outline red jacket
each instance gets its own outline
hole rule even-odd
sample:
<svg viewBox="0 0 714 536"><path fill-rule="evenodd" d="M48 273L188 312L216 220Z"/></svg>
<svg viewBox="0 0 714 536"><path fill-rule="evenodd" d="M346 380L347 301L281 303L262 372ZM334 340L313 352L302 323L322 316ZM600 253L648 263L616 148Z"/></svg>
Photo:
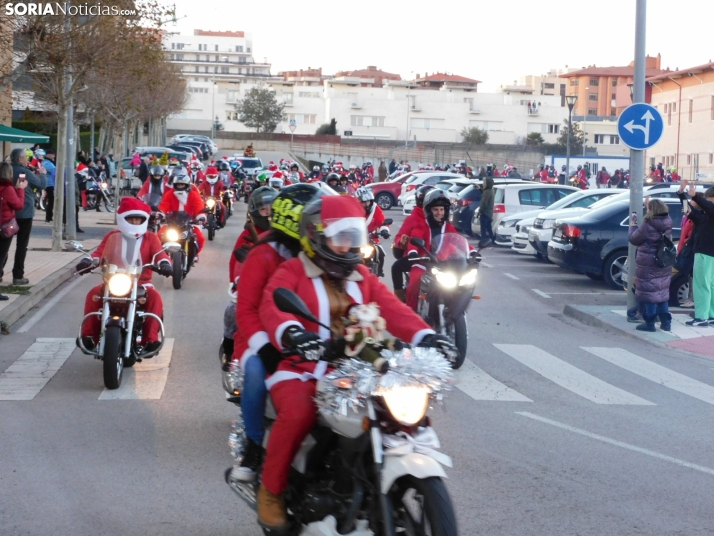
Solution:
<svg viewBox="0 0 714 536"><path fill-rule="evenodd" d="M425 242L425 250L414 245L410 244L407 247L407 256L411 251L416 251L418 257L427 256L426 250L427 251L431 252L431 229L425 217L415 225L410 236L423 239ZM441 227L441 234L450 233L457 233L454 227L447 221Z"/></svg>
<svg viewBox="0 0 714 536"><path fill-rule="evenodd" d="M369 233L372 233L376 231L379 231L383 224L386 219L382 210L374 201L369 215L367 216L366 221Z"/></svg>
<svg viewBox="0 0 714 536"><path fill-rule="evenodd" d="M540 182L543 183L548 183L549 181L548 172L547 168L539 171L538 176L539 174Z"/></svg>
<svg viewBox="0 0 714 536"><path fill-rule="evenodd" d="M200 183L197 187L199 192L202 196L209 197L218 197L221 193L227 189L224 183L219 179L216 184L212 185L207 181Z"/></svg>
<svg viewBox="0 0 714 536"><path fill-rule="evenodd" d="M231 252L229 264L229 275L231 283L235 283L240 276L243 268L243 263L238 262L233 254L236 249L242 248L248 250L252 249L255 243L255 241L252 236L252 232L246 227L242 233L239 236ZM255 228L259 238L263 231L258 228Z"/></svg>
<svg viewBox="0 0 714 536"><path fill-rule="evenodd" d="M243 265L246 269L238 284L238 296L236 308L236 323L238 327L234 337L234 351L233 358L240 360L241 365L244 369L248 357L255 354L266 344L270 342L268 334L264 329L260 314L263 303L263 292L271 277L283 262L292 258L290 251L281 244L274 242L254 246Z"/></svg>
<svg viewBox="0 0 714 536"><path fill-rule="evenodd" d="M140 200L142 197L150 192L150 188L151 182L148 178L142 185L137 195ZM162 196L166 191L171 189L166 186L168 183L168 177L164 177L161 186L161 192Z"/></svg>
<svg viewBox="0 0 714 536"><path fill-rule="evenodd" d="M139 238L140 242L139 252L141 257L140 262L143 264L151 263L153 258L155 265L162 261L166 261L170 263L170 259L163 249L160 240L157 235L151 232L146 232L143 236ZM117 229L108 233L103 239L95 251L91 254L93 258L101 259L108 241L110 237L119 234L123 241L125 239ZM150 268L145 268L140 275L139 284L144 285L151 284L153 272ZM131 264L131 260L127 258L127 264Z"/></svg>
<svg viewBox="0 0 714 536"><path fill-rule="evenodd" d="M190 187L187 201L183 208L181 208L179 201L175 194L173 189L169 189L165 192L158 209L167 214L183 210L193 218L194 218L204 209L204 203L198 191L195 187Z"/></svg>
<svg viewBox="0 0 714 536"><path fill-rule="evenodd" d="M332 334L326 329L306 320L280 311L273 301L273 291L277 288L286 288L296 293L306 304L309 310L325 325L330 325L330 306L322 277L323 271L310 261L303 252L298 257L283 263L276 271L264 290L260 310L260 319L275 348L282 348L282 335L289 326L300 326L308 331L318 333L322 339L332 339ZM375 302L380 306L382 316L387 322L387 330L395 336L412 344L419 344L425 335L435 333L420 317L404 304L374 275L363 265L359 265L346 281L346 291L355 303L361 304ZM281 361L277 372L266 381L268 388L281 381L293 379L302 379L319 378L326 372L327 366L325 361L299 363L296 355Z"/></svg>
<svg viewBox="0 0 714 536"><path fill-rule="evenodd" d="M15 217L15 212L23 209L25 198L25 190L20 188L13 187L13 181L9 179L0 179L0 203L0 225L6 223Z"/></svg>
<svg viewBox="0 0 714 536"><path fill-rule="evenodd" d="M401 248L401 237L405 235L410 238L414 229L422 220L425 220L425 215L422 207L415 206L410 215L406 218L394 239L395 247Z"/></svg>
<svg viewBox="0 0 714 536"><path fill-rule="evenodd" d="M694 222L685 216L683 220L681 231L681 235L679 241L677 245L677 253L679 254L682 250L692 235L694 230Z"/></svg>
<svg viewBox="0 0 714 536"><path fill-rule="evenodd" d="M201 184L204 180L205 182L206 177L203 171L199 170L195 172L191 170L190 169L189 174L191 178L192 183L197 184Z"/></svg>

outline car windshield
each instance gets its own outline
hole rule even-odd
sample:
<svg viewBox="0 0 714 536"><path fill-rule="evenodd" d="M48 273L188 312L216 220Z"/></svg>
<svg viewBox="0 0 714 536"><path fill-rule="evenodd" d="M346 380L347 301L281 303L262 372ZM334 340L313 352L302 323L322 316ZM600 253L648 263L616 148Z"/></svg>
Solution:
<svg viewBox="0 0 714 536"><path fill-rule="evenodd" d="M571 204L576 201L584 195L580 192L574 192L556 201L550 205L543 210L554 210L562 208L567 207Z"/></svg>
<svg viewBox="0 0 714 536"><path fill-rule="evenodd" d="M451 187L447 190L450 192L454 193L458 193L462 191L469 186L471 186L470 184L460 183L455 183L451 185Z"/></svg>
<svg viewBox="0 0 714 536"><path fill-rule="evenodd" d="M436 188L443 190L448 190L452 185L451 183L447 182L440 182L436 184Z"/></svg>
<svg viewBox="0 0 714 536"><path fill-rule="evenodd" d="M481 197L481 191L479 185L471 184L459 192L458 197L460 199L476 199Z"/></svg>
<svg viewBox="0 0 714 536"><path fill-rule="evenodd" d="M247 168L262 168L262 161L257 158L237 158L238 161L241 162L242 167Z"/></svg>

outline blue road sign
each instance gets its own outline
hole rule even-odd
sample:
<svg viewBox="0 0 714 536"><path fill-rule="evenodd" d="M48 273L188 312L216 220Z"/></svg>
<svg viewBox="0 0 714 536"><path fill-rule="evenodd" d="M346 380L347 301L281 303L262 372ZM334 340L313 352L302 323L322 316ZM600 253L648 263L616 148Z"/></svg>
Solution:
<svg viewBox="0 0 714 536"><path fill-rule="evenodd" d="M646 103L637 103L631 105L625 109L618 119L618 133L622 142L627 146L635 150L645 150L655 145L660 139L663 133L664 128L664 124L662 116L656 108Z"/></svg>

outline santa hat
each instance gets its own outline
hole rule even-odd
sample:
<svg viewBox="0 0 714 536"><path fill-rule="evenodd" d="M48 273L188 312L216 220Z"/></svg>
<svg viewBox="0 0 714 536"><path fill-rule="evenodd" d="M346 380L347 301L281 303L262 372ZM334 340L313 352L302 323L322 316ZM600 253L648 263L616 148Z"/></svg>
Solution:
<svg viewBox="0 0 714 536"><path fill-rule="evenodd" d="M271 178L277 178L275 179L283 178L283 173L279 171L278 171L274 173Z"/></svg>
<svg viewBox="0 0 714 536"><path fill-rule="evenodd" d="M218 171L216 167L214 166L209 166L206 171L206 175L218 175Z"/></svg>
<svg viewBox="0 0 714 536"><path fill-rule="evenodd" d="M229 158L227 156L223 156L222 158L223 160L227 160Z"/></svg>
<svg viewBox="0 0 714 536"><path fill-rule="evenodd" d="M84 163L80 162L76 169L76 172L82 175L87 175L88 173L88 168Z"/></svg>
<svg viewBox="0 0 714 536"><path fill-rule="evenodd" d="M147 204L137 198L129 197L123 197L117 211L117 225L120 231L124 234L131 237L137 238L146 233L151 209ZM129 223L125 219L130 217L143 217L144 221L138 225Z"/></svg>
<svg viewBox="0 0 714 536"><path fill-rule="evenodd" d="M322 205L320 212L322 221L324 228L324 233L327 238L332 237L345 230L350 229L358 229L366 231L366 224L364 208L356 198L349 196L325 196L321 197Z"/></svg>

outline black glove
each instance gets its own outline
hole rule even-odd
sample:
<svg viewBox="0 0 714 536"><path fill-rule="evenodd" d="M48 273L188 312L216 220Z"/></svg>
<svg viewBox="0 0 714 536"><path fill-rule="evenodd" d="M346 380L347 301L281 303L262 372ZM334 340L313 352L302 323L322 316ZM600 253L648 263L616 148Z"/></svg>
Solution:
<svg viewBox="0 0 714 536"><path fill-rule="evenodd" d="M81 275L84 275L84 272L90 269L94 266L94 259L88 258L84 258L77 264L76 268L77 272Z"/></svg>
<svg viewBox="0 0 714 536"><path fill-rule="evenodd" d="M389 239L391 235L387 229L384 229L380 231L380 235L384 240Z"/></svg>
<svg viewBox="0 0 714 536"><path fill-rule="evenodd" d="M317 334L305 331L304 329L293 326L286 330L282 338L282 342L284 346L293 350L302 358L309 361L319 361L325 351L325 343Z"/></svg>
<svg viewBox="0 0 714 536"><path fill-rule="evenodd" d="M415 258L419 255L418 254L417 252L412 250L408 254L408 258Z"/></svg>
<svg viewBox="0 0 714 536"><path fill-rule="evenodd" d="M424 337L418 345L419 347L430 348L435 348L441 351L450 362L454 363L458 356L458 351L455 345L445 336L437 334L429 334Z"/></svg>
<svg viewBox="0 0 714 536"><path fill-rule="evenodd" d="M159 264L157 268L157 272L161 275L165 276L166 277L170 277L173 273L173 269L172 265L168 262L164 261Z"/></svg>
<svg viewBox="0 0 714 536"><path fill-rule="evenodd" d="M274 373L283 357L282 353L271 344L267 342L257 353L268 373L270 374Z"/></svg>

